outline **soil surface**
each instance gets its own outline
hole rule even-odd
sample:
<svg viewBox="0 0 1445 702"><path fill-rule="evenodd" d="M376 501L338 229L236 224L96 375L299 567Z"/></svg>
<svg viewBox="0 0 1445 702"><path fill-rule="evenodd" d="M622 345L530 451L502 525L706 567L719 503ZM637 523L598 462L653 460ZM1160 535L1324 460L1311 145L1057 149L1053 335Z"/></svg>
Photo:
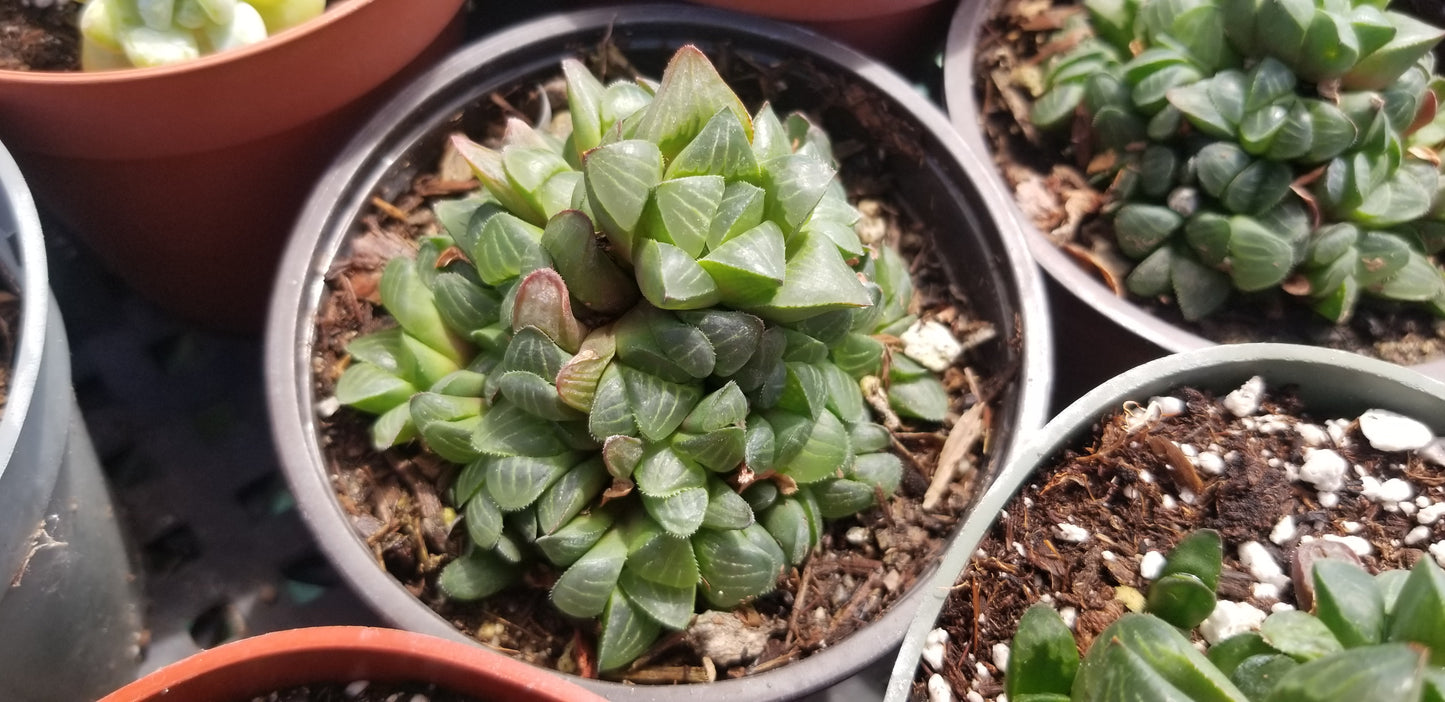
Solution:
<svg viewBox="0 0 1445 702"><path fill-rule="evenodd" d="M1047 463L1006 507L961 577L938 622L949 635L942 666L922 665L914 680L913 699L928 700L927 680L936 673L948 681L959 700L994 700L1002 691L1002 661L1023 611L1037 602L1049 602L1070 619L1082 652L1093 638L1128 609L1129 591L1146 594L1149 582L1140 572L1146 553L1167 554L1182 536L1198 528L1219 529L1224 541L1224 567L1218 599L1245 603L1264 613L1296 605L1295 594L1287 582L1272 589L1241 558L1240 546L1255 541L1288 576L1293 549L1316 540L1334 541L1352 548L1370 571L1410 567L1418 558L1433 556L1445 562L1445 486L1439 456L1432 465L1418 453L1374 450L1354 418L1312 417L1288 388L1269 389L1260 410L1241 419L1210 394L1185 387L1171 393L1185 403L1182 414L1150 420L1142 398L1103 419L1086 439ZM1312 455L1331 450L1348 463L1339 489L1326 493L1298 478ZM1280 525L1284 515L1292 515L1291 524Z"/></svg>
<svg viewBox="0 0 1445 702"><path fill-rule="evenodd" d="M14 355L20 329L20 298L7 291L0 290L0 415L9 401L8 400Z"/></svg>
<svg viewBox="0 0 1445 702"><path fill-rule="evenodd" d="M982 441L963 447L963 466L985 466L979 443L986 445L993 414L987 408L1010 379L988 375L976 353L964 355L943 377L955 403L943 427L900 424L894 432L895 450L904 458L905 476L901 492L880 508L832 523L813 556L778 582L778 590L729 612L700 615L716 628L743 630L759 646L747 655L729 661L737 651L716 651L699 629L664 636L655 648L617 678L640 683L695 682L758 673L806 656L836 642L877 617L931 567L972 494L975 471L960 470L960 479L944 483L943 499L933 511L920 508L949 432L982 436ZM459 554L466 530L448 531L444 502L457 468L409 446L376 454L365 433L370 418L343 407L322 420L323 448L338 499L388 572L460 630L494 648L531 663L593 677L595 622L563 618L548 603L548 589L559 573L539 564L525 576L525 584L478 603L451 603L438 590L435 580L443 565ZM391 325L378 306L377 284L383 264L393 256L414 254L414 238L437 227L426 200L476 188L469 171L450 154L442 154L441 165L413 180L410 191L388 202L375 201L346 257L333 265L319 316L313 367L316 396L323 407L347 361L344 345L358 334ZM875 148L833 133L848 190L899 247L914 263L918 310L951 326L961 339L977 333L984 324L974 320L938 265L924 226L892 203ZM566 93L558 80L537 91L529 89L496 96L462 120L475 140L496 142L501 115L535 115L540 98L562 108Z"/></svg>
<svg viewBox="0 0 1445 702"><path fill-rule="evenodd" d="M1096 155L1075 146L1069 135L1040 133L1026 121L1032 98L1029 86L1038 84L1043 60L1068 48L1070 40L1054 38L1066 18L1082 10L1075 0L991 0L994 10L980 37L975 69L976 91L986 140L990 143L997 164L1023 210L1039 230L1122 297L1129 296L1122 283L1133 264L1117 251L1111 225L1099 214L1111 200L1105 184L1090 182L1090 163ZM1169 299L1130 299L1171 324L1217 342L1278 341L1341 348L1411 366L1445 354L1445 322L1423 310L1365 297L1350 323L1334 325L1285 292L1276 290L1245 295L1236 292L1224 309L1199 322L1187 322ZM1427 16L1438 21L1442 6L1435 0L1419 0Z"/></svg>
<svg viewBox="0 0 1445 702"><path fill-rule="evenodd" d="M299 686L263 695L255 696L243 702L485 702L482 698L463 695L446 690L440 690L432 683L375 683L364 681L358 681L347 684L323 684Z"/></svg>
<svg viewBox="0 0 1445 702"><path fill-rule="evenodd" d="M32 6L28 3L36 0L0 0L0 70L69 71L79 70L79 40L77 26L80 3L64 0L55 0L47 7Z"/></svg>

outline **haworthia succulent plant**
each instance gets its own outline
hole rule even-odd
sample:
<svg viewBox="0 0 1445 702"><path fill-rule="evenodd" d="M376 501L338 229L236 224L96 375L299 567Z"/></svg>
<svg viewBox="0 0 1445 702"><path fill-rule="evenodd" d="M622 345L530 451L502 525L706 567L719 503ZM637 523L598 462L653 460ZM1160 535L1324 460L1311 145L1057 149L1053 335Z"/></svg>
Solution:
<svg viewBox="0 0 1445 702"><path fill-rule="evenodd" d="M939 378L901 354L885 359L884 339L911 326L913 288L900 255L863 244L853 229L860 215L846 200L826 133L800 115L778 116L767 104L750 114L701 51L687 46L673 57L659 83L601 83L576 61L564 62L571 130L559 135L513 120L495 150L456 134L451 142L485 187L478 194L433 205L445 232L421 241L417 257L390 261L381 280L381 301L399 326L356 339L335 393L342 403L377 416L371 438L379 450L415 439L460 469L451 496L471 546L439 576L442 592L460 601L487 597L509 586L531 562L546 562L558 573L550 599L563 614L599 621L597 661L603 671L626 666L664 630L687 627L698 601L725 609L773 590L783 571L805 559L823 534L825 520L864 511L898 488L903 473L886 428L873 422L863 384L891 387L891 412L927 422L942 421L949 405Z"/></svg>
<svg viewBox="0 0 1445 702"><path fill-rule="evenodd" d="M1098 635L1081 660L1072 633L1049 604L1035 605L1020 619L1005 679L1010 700L1100 702L1148 699L1188 702L1293 702L1445 700L1445 573L1427 554L1411 569L1369 574L1355 561L1328 556L1316 558L1296 575L1295 590L1313 592L1314 613L1289 609L1270 614L1258 629L1225 638L1201 653L1188 634L1214 606L1222 559L1218 533L1202 531L1188 535L1168 557L1163 574L1149 588L1147 613L1128 613Z"/></svg>
<svg viewBox="0 0 1445 702"><path fill-rule="evenodd" d="M317 16L324 10L326 0L87 0L80 18L83 69L91 70L168 65L194 59L203 55L251 44Z"/></svg>
<svg viewBox="0 0 1445 702"><path fill-rule="evenodd" d="M1134 295L1174 300L1186 319L1199 320L1223 306L1233 294L1284 288L1336 323L1348 321L1362 295L1421 306L1445 317L1445 272L1436 256L1445 245L1445 210L1438 152L1445 139L1445 112L1436 110L1445 92L1430 50L1445 32L1386 8L1387 0L1084 0L1088 12L1065 27L1077 46L1047 61L1043 91L1033 105L1031 120L1044 129L1088 128L1094 151L1113 151L1115 167L1100 176L1111 179L1120 202L1111 211L1120 252L1138 262L1125 282Z"/></svg>

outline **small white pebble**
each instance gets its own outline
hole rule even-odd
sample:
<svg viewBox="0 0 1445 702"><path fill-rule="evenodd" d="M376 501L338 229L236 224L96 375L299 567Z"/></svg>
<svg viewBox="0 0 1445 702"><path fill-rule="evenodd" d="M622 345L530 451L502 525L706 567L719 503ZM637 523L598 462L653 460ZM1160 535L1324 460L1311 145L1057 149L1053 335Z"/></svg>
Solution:
<svg viewBox="0 0 1445 702"><path fill-rule="evenodd" d="M1022 502L1025 509L1031 509L1034 505L1034 501L1029 496L1024 496Z"/></svg>
<svg viewBox="0 0 1445 702"><path fill-rule="evenodd" d="M1404 501L1397 503L1396 507L1400 512L1404 513L1407 517L1412 516L1417 512L1418 508L1413 502Z"/></svg>
<svg viewBox="0 0 1445 702"><path fill-rule="evenodd" d="M369 687L369 681L363 680L357 680L350 683L344 688L343 693L349 697L357 697Z"/></svg>
<svg viewBox="0 0 1445 702"><path fill-rule="evenodd" d="M969 690L965 697L970 702L986 702L985 698L979 693L973 690Z"/></svg>
<svg viewBox="0 0 1445 702"><path fill-rule="evenodd" d="M921 655L922 659L934 670L942 669L949 636L946 630L942 628L937 628L930 631L926 636Z"/></svg>
<svg viewBox="0 0 1445 702"><path fill-rule="evenodd" d="M1350 445L1349 432L1350 421L1343 419L1333 419L1326 422L1325 426L1333 445L1337 447L1346 447Z"/></svg>
<svg viewBox="0 0 1445 702"><path fill-rule="evenodd" d="M1124 402L1122 408L1125 415L1124 427L1127 434L1132 434L1158 421L1163 415L1160 405L1152 401L1146 406L1142 407L1136 402L1131 400Z"/></svg>
<svg viewBox="0 0 1445 702"><path fill-rule="evenodd" d="M1105 550L1101 552L1101 558L1106 561L1114 561L1116 558L1116 554L1109 550Z"/></svg>
<svg viewBox="0 0 1445 702"><path fill-rule="evenodd" d="M1434 557L1436 561L1441 567L1445 567L1445 540L1433 542L1428 548L1429 553Z"/></svg>
<svg viewBox="0 0 1445 702"><path fill-rule="evenodd" d="M1015 541L1012 544L1013 550L1021 557L1027 557L1027 554L1025 548L1021 542Z"/></svg>
<svg viewBox="0 0 1445 702"><path fill-rule="evenodd" d="M1281 468L1285 463L1284 461L1277 457L1271 457L1266 462L1269 467L1277 469Z"/></svg>
<svg viewBox="0 0 1445 702"><path fill-rule="evenodd" d="M936 321L924 321L920 320L903 332L899 337L904 347L904 354L933 371L942 372L948 369L963 350L963 346L954 336L949 327Z"/></svg>
<svg viewBox="0 0 1445 702"><path fill-rule="evenodd" d="M318 401L315 406L315 410L318 416L322 418L328 418L340 410L341 406L339 399L334 396L329 396Z"/></svg>
<svg viewBox="0 0 1445 702"><path fill-rule="evenodd" d="M1390 478L1382 483L1373 477L1367 476L1362 479L1362 495L1368 499L1378 503L1400 502L1411 499L1414 495L1414 486L1409 482L1400 478Z"/></svg>
<svg viewBox="0 0 1445 702"><path fill-rule="evenodd" d="M1181 452L1187 457L1193 458L1198 456L1200 452L1198 448L1188 443L1184 443L1182 444L1178 444Z"/></svg>
<svg viewBox="0 0 1445 702"><path fill-rule="evenodd" d="M1310 423L1300 423L1295 426L1296 431L1300 437L1305 446L1313 448L1324 448L1330 446L1330 437L1325 428L1319 425Z"/></svg>
<svg viewBox="0 0 1445 702"><path fill-rule="evenodd" d="M1358 534L1363 529L1363 525L1356 521L1347 520L1342 522L1341 523L1341 527L1345 532L1347 534Z"/></svg>
<svg viewBox="0 0 1445 702"><path fill-rule="evenodd" d="M1076 608L1071 606L1065 606L1059 610L1060 617L1070 629L1074 629L1077 622L1078 613Z"/></svg>
<svg viewBox="0 0 1445 702"><path fill-rule="evenodd" d="M1162 417L1171 417L1183 414L1186 409L1186 404L1183 399L1170 396L1156 397L1150 398L1149 403L1158 406Z"/></svg>
<svg viewBox="0 0 1445 702"><path fill-rule="evenodd" d="M975 664L975 672L977 680L982 683L986 683L993 680L993 675L982 661Z"/></svg>
<svg viewBox="0 0 1445 702"><path fill-rule="evenodd" d="M1179 488L1179 500L1185 504L1192 505L1196 503L1196 497L1193 492L1185 488Z"/></svg>
<svg viewBox="0 0 1445 702"><path fill-rule="evenodd" d="M1136 500L1139 498L1140 494L1134 486L1130 485L1124 487L1123 491L1122 491L1125 497L1130 500Z"/></svg>
<svg viewBox="0 0 1445 702"><path fill-rule="evenodd" d="M1222 457L1217 453L1211 451L1201 453L1196 459L1195 464L1197 467L1207 473L1214 475L1219 475L1223 473L1225 468L1225 463Z"/></svg>
<svg viewBox="0 0 1445 702"><path fill-rule="evenodd" d="M995 643L992 647L992 658L995 668L1001 671L1006 671L1008 666L1010 648L1008 644L1004 643Z"/></svg>
<svg viewBox="0 0 1445 702"><path fill-rule="evenodd" d="M1250 541L1239 545L1238 550L1238 556L1241 563L1250 573L1257 582L1271 584L1278 586L1290 580L1284 573L1282 568L1267 548L1262 544L1256 541Z"/></svg>
<svg viewBox="0 0 1445 702"><path fill-rule="evenodd" d="M1249 631L1257 630L1266 617L1264 612L1247 603L1220 600L1213 611L1199 626L1199 633L1211 644L1215 644L1231 636Z"/></svg>
<svg viewBox="0 0 1445 702"><path fill-rule="evenodd" d="M1427 495L1419 495L1415 497L1415 502L1418 507L1423 509L1428 507L1433 503Z"/></svg>
<svg viewBox="0 0 1445 702"><path fill-rule="evenodd" d="M1438 502L1421 508L1416 515L1416 521L1422 525L1433 525L1443 516L1445 516L1445 502Z"/></svg>
<svg viewBox="0 0 1445 702"><path fill-rule="evenodd" d="M1054 601L1054 596L1050 593L1045 593L1039 596L1039 602L1052 605Z"/></svg>
<svg viewBox="0 0 1445 702"><path fill-rule="evenodd" d="M1271 605L1271 612L1292 611L1297 608L1292 604L1284 602L1276 602Z"/></svg>
<svg viewBox="0 0 1445 702"><path fill-rule="evenodd" d="M1438 467L1445 467L1445 438L1437 438L1418 452L1421 459Z"/></svg>
<svg viewBox="0 0 1445 702"><path fill-rule="evenodd" d="M1146 470L1140 470L1138 473L1138 480L1147 484L1152 484L1154 481L1154 477L1150 471Z"/></svg>
<svg viewBox="0 0 1445 702"><path fill-rule="evenodd" d="M978 548L973 555L977 558L986 558L988 555L986 550L982 548Z"/></svg>
<svg viewBox="0 0 1445 702"><path fill-rule="evenodd" d="M1086 528L1071 524L1065 523L1058 523L1054 528L1054 533L1057 538L1063 541L1073 543L1082 543L1086 541L1090 538L1090 533Z"/></svg>
<svg viewBox="0 0 1445 702"><path fill-rule="evenodd" d="M1141 577L1149 580L1153 580L1159 577L1165 565L1166 559L1160 552L1151 550L1145 553L1140 562L1139 569Z"/></svg>
<svg viewBox="0 0 1445 702"><path fill-rule="evenodd" d="M1403 539L1403 544L1412 546L1423 542L1429 539L1432 534L1432 530L1427 526L1420 525L1413 528Z"/></svg>
<svg viewBox="0 0 1445 702"><path fill-rule="evenodd" d="M1335 507L1339 504L1339 497L1338 493L1332 492L1322 492L1317 493L1317 498L1321 506L1327 509L1331 509Z"/></svg>
<svg viewBox="0 0 1445 702"><path fill-rule="evenodd" d="M868 543L872 537L867 527L856 526L846 530L845 538L848 543L858 547Z"/></svg>
<svg viewBox="0 0 1445 702"><path fill-rule="evenodd" d="M1259 409L1265 387L1263 378L1259 376L1254 376L1247 381L1239 388L1228 394L1222 401L1224 407L1237 417L1245 417L1255 414Z"/></svg>
<svg viewBox="0 0 1445 702"><path fill-rule="evenodd" d="M1293 540L1297 534L1296 526L1292 515L1284 515L1272 529L1269 536L1270 541L1276 544L1282 546Z"/></svg>
<svg viewBox="0 0 1445 702"><path fill-rule="evenodd" d="M1251 587L1251 595L1257 600L1263 601L1280 600L1281 588L1275 584L1269 583L1254 583Z"/></svg>
<svg viewBox="0 0 1445 702"><path fill-rule="evenodd" d="M1290 424L1277 418L1268 418L1263 420L1259 423L1258 430L1261 434L1270 435L1284 433L1290 429Z"/></svg>
<svg viewBox="0 0 1445 702"><path fill-rule="evenodd" d="M1433 432L1422 422L1391 411L1380 409L1369 409L1359 417L1360 429L1372 447L1381 451L1413 451L1426 447L1434 438Z"/></svg>
<svg viewBox="0 0 1445 702"><path fill-rule="evenodd" d="M1299 467L1299 479L1312 485L1318 490L1328 492L1339 490L1343 485L1343 478L1349 467L1348 462L1338 453L1330 449L1316 449L1307 451L1304 464Z"/></svg>
<svg viewBox="0 0 1445 702"><path fill-rule="evenodd" d="M929 679L927 685L928 695L930 702L952 702L953 698L952 689L946 680L939 674L934 673Z"/></svg>
<svg viewBox="0 0 1445 702"><path fill-rule="evenodd" d="M1172 495L1164 494L1161 498L1161 506L1166 509L1173 510L1177 508L1178 502Z"/></svg>
<svg viewBox="0 0 1445 702"><path fill-rule="evenodd" d="M1358 536L1342 536L1331 534L1326 534L1322 538L1328 541L1332 541L1343 544L1357 555L1362 557L1370 555L1373 551L1373 546L1368 540Z"/></svg>

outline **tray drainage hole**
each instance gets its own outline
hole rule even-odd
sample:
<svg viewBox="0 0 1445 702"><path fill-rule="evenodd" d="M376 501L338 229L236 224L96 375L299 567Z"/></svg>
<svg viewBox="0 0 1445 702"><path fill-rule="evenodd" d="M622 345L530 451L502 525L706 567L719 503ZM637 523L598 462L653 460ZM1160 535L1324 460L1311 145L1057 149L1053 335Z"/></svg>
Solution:
<svg viewBox="0 0 1445 702"><path fill-rule="evenodd" d="M200 540L194 531L188 525L181 523L170 527L144 544L142 551L143 561L147 570L153 572L171 572L183 565L197 559L201 554Z"/></svg>
<svg viewBox="0 0 1445 702"><path fill-rule="evenodd" d="M283 565L281 571L284 581L284 589L291 600L299 604L305 604L320 598L326 591L339 585L341 580L328 561L318 553L312 552L297 558Z"/></svg>
<svg viewBox="0 0 1445 702"><path fill-rule="evenodd" d="M292 510L295 506L295 501L288 488L284 477L278 472L270 472L242 486L235 494L235 499L250 518L259 519L276 516Z"/></svg>
<svg viewBox="0 0 1445 702"><path fill-rule="evenodd" d="M201 612L191 623L188 632L193 642L201 649L208 649L224 643L242 638L245 634L246 625L244 619L238 609L229 602L221 602Z"/></svg>

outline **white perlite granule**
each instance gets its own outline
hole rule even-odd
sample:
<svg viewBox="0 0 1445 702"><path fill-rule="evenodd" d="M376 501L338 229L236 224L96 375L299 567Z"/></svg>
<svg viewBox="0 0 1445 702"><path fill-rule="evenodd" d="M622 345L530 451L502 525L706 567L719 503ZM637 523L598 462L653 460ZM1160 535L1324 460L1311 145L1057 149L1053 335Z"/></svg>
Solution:
<svg viewBox="0 0 1445 702"><path fill-rule="evenodd" d="M1273 528L1270 533L1269 538L1271 542L1282 546L1293 540L1297 535L1297 531L1294 519L1292 515L1284 515Z"/></svg>
<svg viewBox="0 0 1445 702"><path fill-rule="evenodd" d="M1085 528L1077 525L1065 523L1058 523L1054 529L1055 536L1061 540L1072 543L1082 543L1086 541L1090 538L1090 532Z"/></svg>
<svg viewBox="0 0 1445 702"><path fill-rule="evenodd" d="M1318 490L1324 492L1332 492L1340 489L1343 485L1343 479L1349 468L1349 462L1332 449L1313 449L1307 451L1304 464L1299 467L1299 479L1312 485Z"/></svg>
<svg viewBox="0 0 1445 702"><path fill-rule="evenodd" d="M1384 409L1370 409L1359 417L1360 430L1374 449L1387 452L1419 450L1429 444L1434 438L1433 432L1423 423L1411 418Z"/></svg>
<svg viewBox="0 0 1445 702"><path fill-rule="evenodd" d="M926 367L936 372L946 371L963 350L962 344L956 339L948 326L935 321L917 321L900 335L900 339L904 346L904 354Z"/></svg>
<svg viewBox="0 0 1445 702"><path fill-rule="evenodd" d="M1239 388L1229 393L1222 401L1223 406L1237 417L1246 417L1254 414L1259 411L1266 384L1261 376L1253 376Z"/></svg>
<svg viewBox="0 0 1445 702"><path fill-rule="evenodd" d="M1266 617L1266 613L1247 603L1220 600L1213 611L1199 626L1199 633L1212 645L1240 633L1257 630Z"/></svg>
<svg viewBox="0 0 1445 702"><path fill-rule="evenodd" d="M947 644L949 637L947 631L942 628L935 628L927 634L921 656L930 667L937 670L942 668Z"/></svg>
<svg viewBox="0 0 1445 702"><path fill-rule="evenodd" d="M930 702L952 702L953 696L951 688L946 680L940 674L933 674L929 679L927 685L928 693Z"/></svg>
<svg viewBox="0 0 1445 702"><path fill-rule="evenodd" d="M1150 550L1144 555L1140 562L1139 569L1141 577L1150 580L1157 579L1162 572L1166 561L1164 555L1157 551Z"/></svg>

